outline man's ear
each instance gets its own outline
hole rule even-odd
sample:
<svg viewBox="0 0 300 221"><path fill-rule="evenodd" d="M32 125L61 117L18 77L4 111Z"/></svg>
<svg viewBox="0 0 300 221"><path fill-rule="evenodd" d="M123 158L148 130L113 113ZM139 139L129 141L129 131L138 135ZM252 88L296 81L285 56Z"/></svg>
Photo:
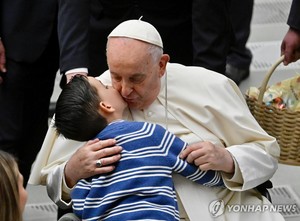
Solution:
<svg viewBox="0 0 300 221"><path fill-rule="evenodd" d="M111 113L115 111L115 108L114 108L109 104L102 101L101 101L99 105L100 110L107 113Z"/></svg>
<svg viewBox="0 0 300 221"><path fill-rule="evenodd" d="M162 77L164 75L166 68L168 61L169 63L170 58L168 54L163 54L161 57L159 64L160 72L160 77Z"/></svg>

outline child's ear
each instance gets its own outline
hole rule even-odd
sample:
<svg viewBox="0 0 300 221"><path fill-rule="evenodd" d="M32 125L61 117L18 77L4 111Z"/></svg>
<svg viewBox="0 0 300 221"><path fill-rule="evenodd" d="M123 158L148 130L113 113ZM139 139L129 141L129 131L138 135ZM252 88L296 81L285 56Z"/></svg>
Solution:
<svg viewBox="0 0 300 221"><path fill-rule="evenodd" d="M111 105L102 101L101 100L99 107L100 105L100 110L102 110L102 111L110 113L110 112L114 112L115 110Z"/></svg>

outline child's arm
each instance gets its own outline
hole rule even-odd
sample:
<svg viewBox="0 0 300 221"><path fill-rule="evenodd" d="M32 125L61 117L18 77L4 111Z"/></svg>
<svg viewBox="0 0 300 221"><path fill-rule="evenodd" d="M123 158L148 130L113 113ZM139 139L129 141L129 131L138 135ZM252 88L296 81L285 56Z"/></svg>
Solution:
<svg viewBox="0 0 300 221"><path fill-rule="evenodd" d="M211 171L213 170L204 171L200 170L197 166L188 163L177 156L177 160L174 166L174 171L180 174L193 181L203 185L206 186L224 186L223 180L220 172L218 171Z"/></svg>
<svg viewBox="0 0 300 221"><path fill-rule="evenodd" d="M187 146L187 143L186 143L177 137L175 137L174 141L171 148L170 149L169 157L171 158L173 165L173 170L178 173L193 181L206 186L224 186L223 180L220 172L218 171L211 171L213 170L203 171L198 168L198 167L193 164L188 163L184 160L180 159L179 156L180 152Z"/></svg>

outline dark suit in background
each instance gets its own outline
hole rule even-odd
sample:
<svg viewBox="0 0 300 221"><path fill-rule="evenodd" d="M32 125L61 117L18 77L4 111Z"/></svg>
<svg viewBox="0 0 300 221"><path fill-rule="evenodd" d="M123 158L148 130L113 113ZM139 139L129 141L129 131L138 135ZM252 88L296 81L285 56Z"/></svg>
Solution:
<svg viewBox="0 0 300 221"><path fill-rule="evenodd" d="M194 56L193 65L204 67L217 72L223 74L225 73L225 69L227 57L231 44L233 40L233 36L231 20L230 13L231 0L193 0L192 12L193 42L193 50Z"/></svg>
<svg viewBox="0 0 300 221"><path fill-rule="evenodd" d="M291 6L288 18L287 24L291 27L300 31L300 15L299 17L300 9L300 1L298 0L293 0Z"/></svg>
<svg viewBox="0 0 300 221"><path fill-rule="evenodd" d="M244 1L236 0L231 0L231 5L230 9L231 21L233 29L234 35L234 40L231 45L229 53L227 57L227 64L239 69L249 71L252 59L252 54L250 50L246 46L250 33L252 16L253 12L254 0L242 0Z"/></svg>
<svg viewBox="0 0 300 221"><path fill-rule="evenodd" d="M7 73L1 73L4 80L0 86L0 149L13 153L18 157L20 170L24 177L25 185L26 185L32 164L41 146L48 127L48 112L50 99L53 91L54 82L59 63L59 53L57 37L57 0L0 0L0 34L6 53L6 65Z"/></svg>
<svg viewBox="0 0 300 221"><path fill-rule="evenodd" d="M129 19L138 19L142 16L142 20L149 22L157 28L164 40L164 51L171 55L171 62L179 62L188 65L192 65L192 44L191 1L169 0L162 1L156 0L149 1L149 0L134 1L122 0L60 0L59 13L62 22L59 22L58 30L61 47L61 71L64 72L73 68L84 67L88 67L90 75L98 76L108 69L106 62L106 44L108 34L120 23Z"/></svg>

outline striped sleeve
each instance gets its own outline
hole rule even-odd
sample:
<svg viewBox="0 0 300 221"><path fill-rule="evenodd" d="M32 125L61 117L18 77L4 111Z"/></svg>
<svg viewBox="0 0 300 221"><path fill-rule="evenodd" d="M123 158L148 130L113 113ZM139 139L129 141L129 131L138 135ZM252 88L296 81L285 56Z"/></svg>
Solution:
<svg viewBox="0 0 300 221"><path fill-rule="evenodd" d="M202 184L202 185L211 187L212 186L224 186L223 180L221 175L219 171L211 171L213 170L204 171L200 170L199 167L195 166L194 164L190 164L184 160L183 160L179 158L179 154L187 145L186 143L177 137L175 137L174 141L170 150L169 156L173 165L173 171L174 171L187 178L197 183Z"/></svg>

